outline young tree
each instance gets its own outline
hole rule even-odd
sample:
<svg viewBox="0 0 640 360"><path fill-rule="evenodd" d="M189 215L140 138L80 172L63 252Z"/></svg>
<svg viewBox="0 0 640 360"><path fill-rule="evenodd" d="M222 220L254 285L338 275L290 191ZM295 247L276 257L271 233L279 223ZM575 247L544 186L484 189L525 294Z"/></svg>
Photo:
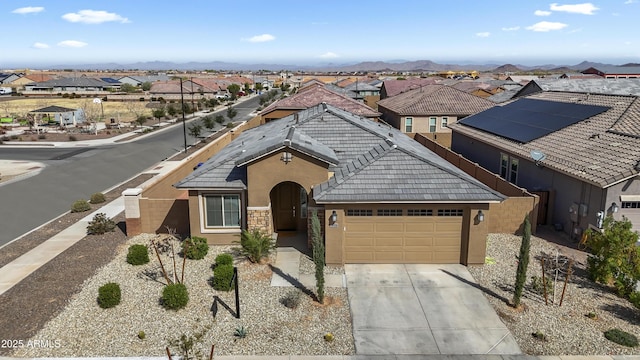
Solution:
<svg viewBox="0 0 640 360"><path fill-rule="evenodd" d="M224 119L225 120L223 115L219 114L215 116L214 121L219 124L220 124L224 123Z"/></svg>
<svg viewBox="0 0 640 360"><path fill-rule="evenodd" d="M231 106L227 108L227 110L226 114L228 118L232 121L235 116L237 116L237 110L236 110Z"/></svg>
<svg viewBox="0 0 640 360"><path fill-rule="evenodd" d="M259 82L254 85L255 89L255 90L259 92L263 90L263 84Z"/></svg>
<svg viewBox="0 0 640 360"><path fill-rule="evenodd" d="M212 131L215 126L215 122L213 116L209 115L210 116L205 116L202 120L205 128L210 132Z"/></svg>
<svg viewBox="0 0 640 360"><path fill-rule="evenodd" d="M227 86L227 90L231 95L231 99L234 100L237 98L237 95L241 88L240 89L240 85L236 84L231 84Z"/></svg>
<svg viewBox="0 0 640 360"><path fill-rule="evenodd" d="M199 124L193 124L188 128L189 132L189 135L197 139L201 135L202 131L202 126Z"/></svg>
<svg viewBox="0 0 640 360"><path fill-rule="evenodd" d="M140 126L143 126L145 122L146 124L147 118L147 117L143 115L140 115L135 119L134 123Z"/></svg>
<svg viewBox="0 0 640 360"><path fill-rule="evenodd" d="M516 280L514 288L513 305L515 307L520 307L521 297L527 277L527 271L529 260L530 243L531 233L531 225L528 216L525 216L523 224L523 233L519 256L518 257L518 266L516 276Z"/></svg>
<svg viewBox="0 0 640 360"><path fill-rule="evenodd" d="M587 270L594 281L608 285L613 285L620 296L627 296L632 293L640 277L640 248L635 245L639 237L638 233L632 230L632 224L626 216L617 222L610 214L604 219L602 232L590 231L587 243L593 255L588 258Z"/></svg>
<svg viewBox="0 0 640 360"><path fill-rule="evenodd" d="M144 91L148 91L150 90L152 85L151 82L143 82L141 85L142 90Z"/></svg>
<svg viewBox="0 0 640 360"><path fill-rule="evenodd" d="M165 109L163 108L160 108L153 110L153 117L157 119L158 121L159 122L161 118L165 116Z"/></svg>
<svg viewBox="0 0 640 360"><path fill-rule="evenodd" d="M135 92L137 90L136 87L131 84L127 83L123 83L121 87L121 91L123 91L127 93Z"/></svg>
<svg viewBox="0 0 640 360"><path fill-rule="evenodd" d="M169 116L174 117L177 113L177 111L175 107L171 104L167 106L167 112Z"/></svg>
<svg viewBox="0 0 640 360"><path fill-rule="evenodd" d="M325 281L324 277L325 255L325 249L321 231L321 225L316 211L314 210L311 217L312 242L313 260L315 264L315 273L318 301L322 304L324 301L324 285Z"/></svg>

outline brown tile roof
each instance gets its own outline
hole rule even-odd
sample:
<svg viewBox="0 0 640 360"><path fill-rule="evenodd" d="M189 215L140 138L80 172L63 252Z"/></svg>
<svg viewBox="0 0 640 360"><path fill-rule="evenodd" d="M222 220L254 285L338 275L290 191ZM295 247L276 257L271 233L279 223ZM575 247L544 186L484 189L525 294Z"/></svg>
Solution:
<svg viewBox="0 0 640 360"><path fill-rule="evenodd" d="M30 75L26 75L25 77L34 82L44 82L52 79L52 77L46 74L28 74Z"/></svg>
<svg viewBox="0 0 640 360"><path fill-rule="evenodd" d="M259 113L263 115L278 109L294 109L303 110L317 105L323 102L362 117L376 118L381 114L363 103L357 101L345 96L333 92L320 85L311 85L302 89L297 93L284 99L278 101L272 104Z"/></svg>
<svg viewBox="0 0 640 360"><path fill-rule="evenodd" d="M420 88L413 90L388 98L379 101L378 106L388 109L399 115L427 116L430 115L449 115L466 116L480 112L493 107L494 103L485 99L478 97L445 85L425 85Z"/></svg>
<svg viewBox="0 0 640 360"><path fill-rule="evenodd" d="M440 80L433 78L410 78L405 80L385 80L382 86L384 87L387 97L392 97L404 92L418 88L421 86L434 84L439 83Z"/></svg>
<svg viewBox="0 0 640 360"><path fill-rule="evenodd" d="M452 130L526 159L530 159L530 151L535 150L541 151L547 156L542 162L543 166L547 167L601 187L607 187L638 173L640 156L640 102L639 97L580 93L558 92L542 92L526 97L533 99L577 103L611 107L607 111L524 144L519 143L457 123L451 124Z"/></svg>

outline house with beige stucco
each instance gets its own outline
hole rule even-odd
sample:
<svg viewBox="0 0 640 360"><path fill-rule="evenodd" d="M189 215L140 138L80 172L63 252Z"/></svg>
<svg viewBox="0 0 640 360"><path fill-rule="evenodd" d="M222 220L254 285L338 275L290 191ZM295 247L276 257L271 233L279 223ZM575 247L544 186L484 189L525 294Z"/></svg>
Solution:
<svg viewBox="0 0 640 360"><path fill-rule="evenodd" d="M192 172L174 184L174 188L183 192L187 203L190 235L206 237L210 244L232 244L244 229L259 228L269 233L282 234L306 234L301 240L308 247L308 230L312 215L316 213L321 222L325 239L326 261L330 264L359 263L453 263L472 264L485 263L485 239L489 229L485 217L490 205L502 202L506 198L393 127L367 119L326 103L322 103L290 115L244 131Z"/></svg>

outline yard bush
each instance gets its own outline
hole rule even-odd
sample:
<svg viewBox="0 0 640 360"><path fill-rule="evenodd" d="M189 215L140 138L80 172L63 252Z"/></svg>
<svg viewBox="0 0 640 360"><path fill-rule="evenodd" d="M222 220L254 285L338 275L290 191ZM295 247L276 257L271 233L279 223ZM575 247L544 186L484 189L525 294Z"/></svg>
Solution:
<svg viewBox="0 0 640 360"><path fill-rule="evenodd" d="M234 267L231 265L219 265L214 268L213 287L215 290L224 291L230 291L232 288L232 280L234 271Z"/></svg>
<svg viewBox="0 0 640 360"><path fill-rule="evenodd" d="M134 265L142 265L147 263L150 261L147 246L140 244L134 244L129 247L127 257L127 263Z"/></svg>
<svg viewBox="0 0 640 360"><path fill-rule="evenodd" d="M239 250L241 254L247 256L251 262L259 262L262 258L267 257L276 246L275 242L272 237L268 235L259 229L255 228L251 230L243 230L241 234L241 240L235 242L240 244L240 248Z"/></svg>
<svg viewBox="0 0 640 360"><path fill-rule="evenodd" d="M187 289L185 285L179 283L175 283L166 286L163 290L162 297L162 303L165 308L171 310L177 310L183 308L187 305L189 298Z"/></svg>
<svg viewBox="0 0 640 360"><path fill-rule="evenodd" d="M120 303L121 297L121 290L119 284L111 282L103 285L99 288L98 293L98 298L97 300L100 307L105 309L114 307Z"/></svg>
<svg viewBox="0 0 640 360"><path fill-rule="evenodd" d="M209 249L206 238L199 237L193 236L195 237L188 238L182 243L182 247L183 253L188 259L197 260L203 259L207 254Z"/></svg>
<svg viewBox="0 0 640 360"><path fill-rule="evenodd" d="M93 193L90 198L90 202L91 204L95 204L102 203L106 201L105 195L102 193Z"/></svg>
<svg viewBox="0 0 640 360"><path fill-rule="evenodd" d="M109 218L103 213L97 213L94 217L89 223L87 227L87 233L90 235L100 235L105 233L114 231L116 226L115 222Z"/></svg>
<svg viewBox="0 0 640 360"><path fill-rule="evenodd" d="M90 210L91 208L90 204L85 200L77 200L72 204L71 208L71 212L73 213L80 212L84 212Z"/></svg>
<svg viewBox="0 0 640 360"><path fill-rule="evenodd" d="M300 304L302 296L302 291L298 289L291 289L284 297L280 299L280 301L284 306L288 308L293 309L297 308Z"/></svg>
<svg viewBox="0 0 640 360"><path fill-rule="evenodd" d="M220 266L225 265L233 265L233 260L234 260L232 255L227 253L223 253L216 256L215 261L216 265Z"/></svg>
<svg viewBox="0 0 640 360"><path fill-rule="evenodd" d="M629 296L629 300L635 307L640 309L640 292L637 291L633 291Z"/></svg>
<svg viewBox="0 0 640 360"><path fill-rule="evenodd" d="M604 331L604 336L609 340L618 344L629 347L634 347L638 346L638 340L636 336L616 328Z"/></svg>

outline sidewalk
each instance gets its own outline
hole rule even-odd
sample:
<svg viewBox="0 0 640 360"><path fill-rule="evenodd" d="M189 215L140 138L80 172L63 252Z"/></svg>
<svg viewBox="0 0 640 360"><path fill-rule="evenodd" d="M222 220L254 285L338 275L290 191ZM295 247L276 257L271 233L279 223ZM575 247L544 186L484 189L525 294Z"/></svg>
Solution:
<svg viewBox="0 0 640 360"><path fill-rule="evenodd" d="M0 269L0 295L14 286L45 264L85 237L87 225L97 213L105 213L109 218L113 218L124 210L124 199L121 195L120 197L88 215L79 221L11 262ZM158 174L139 186L143 189L151 183L157 181L157 176L162 176L173 169L181 163L178 161L165 161L145 172L142 174Z"/></svg>

